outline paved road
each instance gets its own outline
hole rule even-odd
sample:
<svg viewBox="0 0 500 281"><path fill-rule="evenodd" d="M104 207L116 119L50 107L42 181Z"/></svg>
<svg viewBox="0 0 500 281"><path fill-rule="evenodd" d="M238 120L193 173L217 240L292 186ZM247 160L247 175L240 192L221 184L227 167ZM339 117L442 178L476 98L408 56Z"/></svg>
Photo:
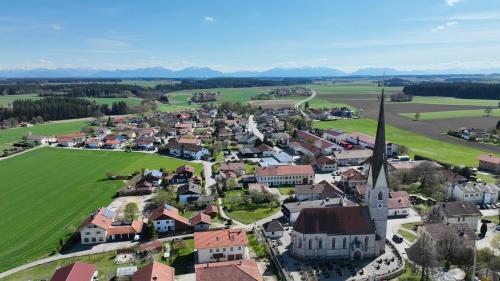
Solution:
<svg viewBox="0 0 500 281"><path fill-rule="evenodd" d="M248 130L254 134L257 137L261 140L265 139L264 138L264 135L258 130L257 125L254 121L254 115L250 115L248 119L248 125L247 123L248 129Z"/></svg>
<svg viewBox="0 0 500 281"><path fill-rule="evenodd" d="M311 96L310 96L307 98L303 100L298 101L295 105L296 108L299 109L301 104L302 104L315 98L317 94L317 92L313 90L311 90L312 92Z"/></svg>
<svg viewBox="0 0 500 281"><path fill-rule="evenodd" d="M212 167L214 163L200 160L195 160L191 162L198 163L199 163L203 165L203 171L205 178L205 183L204 187L206 191L206 195L211 195L212 193L211 186L215 185L216 181L215 180L212 176Z"/></svg>
<svg viewBox="0 0 500 281"><path fill-rule="evenodd" d="M400 229L401 228L403 224L407 223L418 222L422 221L421 217L414 211L412 209L410 216L406 218L396 219L388 219L387 223L386 236L387 239L391 240L393 235L397 233L398 229ZM409 241L404 240L403 243L397 244L398 243L393 243L400 254L403 258L406 258L406 250L404 250L412 245Z"/></svg>

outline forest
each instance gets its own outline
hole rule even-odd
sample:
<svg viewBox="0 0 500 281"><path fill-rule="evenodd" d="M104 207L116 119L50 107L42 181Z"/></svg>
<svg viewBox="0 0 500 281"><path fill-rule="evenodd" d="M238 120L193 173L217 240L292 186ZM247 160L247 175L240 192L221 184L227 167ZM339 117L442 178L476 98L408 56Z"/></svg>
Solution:
<svg viewBox="0 0 500 281"><path fill-rule="evenodd" d="M454 83L438 82L423 82L417 84L407 85L403 88L403 92L407 95L414 96L439 96L469 99L493 99L500 100L500 84L458 82Z"/></svg>

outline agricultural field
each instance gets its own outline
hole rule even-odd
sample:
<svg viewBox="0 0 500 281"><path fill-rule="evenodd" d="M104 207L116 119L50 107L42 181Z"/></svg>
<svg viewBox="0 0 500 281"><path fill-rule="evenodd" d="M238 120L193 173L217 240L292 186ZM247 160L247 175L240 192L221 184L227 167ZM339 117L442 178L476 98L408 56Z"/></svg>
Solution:
<svg viewBox="0 0 500 281"><path fill-rule="evenodd" d="M448 111L426 112L420 113L419 120L424 120L445 119L457 118L472 117L482 117L486 116L485 110L477 109L475 110L466 110ZM415 111L410 113L400 113L399 115L403 116L403 117L411 119L415 119ZM492 109L490 116L496 117L500 117L500 109Z"/></svg>
<svg viewBox="0 0 500 281"><path fill-rule="evenodd" d="M136 79L127 80L129 79L124 79L119 82L119 84L133 85L143 87L154 87L161 84L167 84L167 85L180 83L180 81L178 81L167 79L158 79L146 80L140 79L134 80Z"/></svg>
<svg viewBox="0 0 500 281"><path fill-rule="evenodd" d="M500 102L496 100L474 99L464 99L445 97L441 97L419 96L414 96L411 102L412 103L429 104L452 105L466 105L471 106L494 107L498 107L498 102Z"/></svg>
<svg viewBox="0 0 500 281"><path fill-rule="evenodd" d="M337 95L338 94L380 94L381 88L375 83L368 82L362 83L347 82L343 83L338 83L327 85L309 85L310 88L314 90L319 94ZM385 90L388 95L395 93L399 93L402 89L402 87L385 87Z"/></svg>
<svg viewBox="0 0 500 281"><path fill-rule="evenodd" d="M79 121L69 121L49 123L40 125L36 125L32 127L26 128L14 128L10 129L0 130L0 150L11 145L11 144L22 140L22 137L26 135L30 132L34 135L44 135L53 136L71 133L80 132L81 129L86 126L89 125L89 121L77 120Z"/></svg>
<svg viewBox="0 0 500 281"><path fill-rule="evenodd" d="M39 99L40 97L36 94L28 94L24 95L0 95L0 106L7 106L12 104L14 100L25 99Z"/></svg>
<svg viewBox="0 0 500 281"><path fill-rule="evenodd" d="M2 215L0 250L0 271L15 267L31 260L45 256L54 251L60 239L64 239L79 226L82 220L97 208L108 205L117 191L123 186L124 182L115 180L108 180L105 175L107 171L120 175L125 175L144 168L164 168L171 171L180 165L187 164L194 166L199 175L202 169L201 164L151 154L101 151L77 150L57 148L41 148L0 162L0 177L2 181L0 188L0 203Z"/></svg>
<svg viewBox="0 0 500 281"><path fill-rule="evenodd" d="M419 155L431 158L435 160L454 165L466 165L471 167L475 167L479 164L476 159L480 154L487 154L493 152L477 149L469 146L457 145L433 139L405 130L386 124L386 137L388 141L408 147L410 155ZM376 131L376 121L371 119L361 118L363 119L356 119L332 121L317 121L313 123L313 127L322 129L333 128L349 132L361 132L369 135L374 136Z"/></svg>

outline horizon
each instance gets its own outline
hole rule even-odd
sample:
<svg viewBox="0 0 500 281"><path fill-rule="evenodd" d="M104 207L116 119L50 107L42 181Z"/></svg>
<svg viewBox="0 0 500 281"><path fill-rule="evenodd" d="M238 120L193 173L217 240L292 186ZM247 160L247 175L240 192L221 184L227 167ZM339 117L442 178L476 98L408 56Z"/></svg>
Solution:
<svg viewBox="0 0 500 281"><path fill-rule="evenodd" d="M177 70L193 67L207 67L225 73L243 71L263 71L276 68L289 69L309 67L328 67L349 73L368 68L389 68L401 71L445 71L450 69L479 70L500 68L500 61L495 59L500 50L500 2L492 0L427 0L416 3L401 3L395 0L385 1L384 4L356 1L345 3L337 1L279 1L268 3L260 0L249 3L229 3L219 0L203 3L191 1L158 2L137 4L131 1L98 1L72 2L52 0L41 4L36 1L24 1L20 3L0 3L0 29L4 42L0 47L0 70L52 69L63 68L106 70L122 70L158 67Z"/></svg>

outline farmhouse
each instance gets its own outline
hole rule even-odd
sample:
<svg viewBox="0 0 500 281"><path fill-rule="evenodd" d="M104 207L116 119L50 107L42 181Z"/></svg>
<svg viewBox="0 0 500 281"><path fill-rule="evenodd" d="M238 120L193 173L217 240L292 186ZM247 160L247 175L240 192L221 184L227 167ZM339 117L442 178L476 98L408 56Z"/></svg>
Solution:
<svg viewBox="0 0 500 281"><path fill-rule="evenodd" d="M202 189L200 185L192 183L186 183L186 184L179 186L177 190L177 194L179 202L185 204L189 202L196 201L202 194Z"/></svg>
<svg viewBox="0 0 500 281"><path fill-rule="evenodd" d="M367 180L363 174L357 170L351 168L350 170L345 171L341 174L341 178L340 183L344 186L351 188L355 188L355 186L361 184L365 184Z"/></svg>
<svg viewBox="0 0 500 281"><path fill-rule="evenodd" d="M335 143L339 143L344 142L347 138L349 134L346 133L335 129L326 129L323 134L323 138L327 140Z"/></svg>
<svg viewBox="0 0 500 281"><path fill-rule="evenodd" d="M98 275L98 272L95 265L81 262L76 262L57 269L50 280L51 281L92 281L96 279Z"/></svg>
<svg viewBox="0 0 500 281"><path fill-rule="evenodd" d="M346 139L346 141L354 145L359 145L365 148L368 148L373 149L375 145L375 138L371 136L362 133L356 132L352 132ZM387 155L392 155L398 151L398 147L397 144L386 142L386 151Z"/></svg>
<svg viewBox="0 0 500 281"><path fill-rule="evenodd" d="M305 131L299 130L297 134L298 139L303 143L307 143L312 144L316 147L320 149L321 153L325 155L331 154L334 152L332 151L341 150L343 148L336 144L322 138L310 133Z"/></svg>
<svg viewBox="0 0 500 281"><path fill-rule="evenodd" d="M194 230L195 231L208 231L211 223L211 217L203 212L199 212L199 213L190 218L189 222L192 228L193 226Z"/></svg>
<svg viewBox="0 0 500 281"><path fill-rule="evenodd" d="M500 173L500 157L495 156L495 155L490 154L488 155L480 155L477 159L479 162L479 169L495 173Z"/></svg>
<svg viewBox="0 0 500 281"><path fill-rule="evenodd" d="M452 234L456 234L460 238L461 238L463 243L468 246L473 246L475 242L478 238L477 234L470 228L468 224L464 223L453 224L434 223L428 224L419 227L418 232L423 233L425 232L429 234L432 240L438 245L442 243L446 243L445 240Z"/></svg>
<svg viewBox="0 0 500 281"><path fill-rule="evenodd" d="M256 178L257 182L262 183L266 183L271 186L272 185L297 184L311 184L314 179L314 172L311 165L288 165L286 166L281 166L259 167L256 168Z"/></svg>
<svg viewBox="0 0 500 281"><path fill-rule="evenodd" d="M169 180L174 183L185 183L191 180L192 179L195 172L195 168L191 166L187 165L182 165L176 169L176 173L172 176L173 177Z"/></svg>
<svg viewBox="0 0 500 281"><path fill-rule="evenodd" d="M327 156L323 155L316 159L316 167L319 171L324 172L331 172L337 169L337 163L331 158Z"/></svg>
<svg viewBox="0 0 500 281"><path fill-rule="evenodd" d="M163 233L177 231L184 231L190 229L190 224L187 218L185 218L178 213L178 209L167 204L165 206L157 208L153 211L149 217L152 222L154 227L159 233Z"/></svg>
<svg viewBox="0 0 500 281"><path fill-rule="evenodd" d="M197 252L198 258L198 263L203 263L238 260L245 259L248 257L248 252L247 247L248 241L245 229L223 229L225 230L220 230L201 232L195 232L194 237L194 246Z"/></svg>
<svg viewBox="0 0 500 281"><path fill-rule="evenodd" d="M405 217L409 215L412 207L412 205L410 202L408 193L405 191L400 191L396 192L390 192L390 197L388 200L388 217Z"/></svg>
<svg viewBox="0 0 500 281"><path fill-rule="evenodd" d="M360 149L356 150L346 150L338 151L334 152L334 158L337 162L339 166L349 166L360 165L365 162L371 157L373 153L372 150L366 149Z"/></svg>
<svg viewBox="0 0 500 281"><path fill-rule="evenodd" d="M477 208L474 204L465 202L458 202L445 202L436 204L431 210L431 214L437 218L441 223L448 224L467 223L472 230L477 230L479 218L483 215Z"/></svg>
<svg viewBox="0 0 500 281"><path fill-rule="evenodd" d="M135 220L131 222L114 222L115 213L105 208L101 208L84 221L80 228L81 244L91 244L102 243L114 240L131 239L142 232L143 228L143 222L140 220Z"/></svg>
<svg viewBox="0 0 500 281"><path fill-rule="evenodd" d="M29 143L36 145L46 144L53 143L57 141L56 138L52 137L44 136L32 135L30 134L26 136L26 142Z"/></svg>
<svg viewBox="0 0 500 281"><path fill-rule="evenodd" d="M295 185L295 196L296 200L300 201L315 200L320 200L330 198L340 198L344 197L344 192L339 189L335 186L323 180L319 183L314 185Z"/></svg>
<svg viewBox="0 0 500 281"><path fill-rule="evenodd" d="M257 263L253 260L241 260L237 261L232 261L212 263L202 264L195 265L196 281L213 281L217 280L232 281L263 281L263 278L257 266Z"/></svg>
<svg viewBox="0 0 500 281"><path fill-rule="evenodd" d="M159 262L153 261L153 262L136 271L132 277L132 281L175 281L175 269L165 264Z"/></svg>

